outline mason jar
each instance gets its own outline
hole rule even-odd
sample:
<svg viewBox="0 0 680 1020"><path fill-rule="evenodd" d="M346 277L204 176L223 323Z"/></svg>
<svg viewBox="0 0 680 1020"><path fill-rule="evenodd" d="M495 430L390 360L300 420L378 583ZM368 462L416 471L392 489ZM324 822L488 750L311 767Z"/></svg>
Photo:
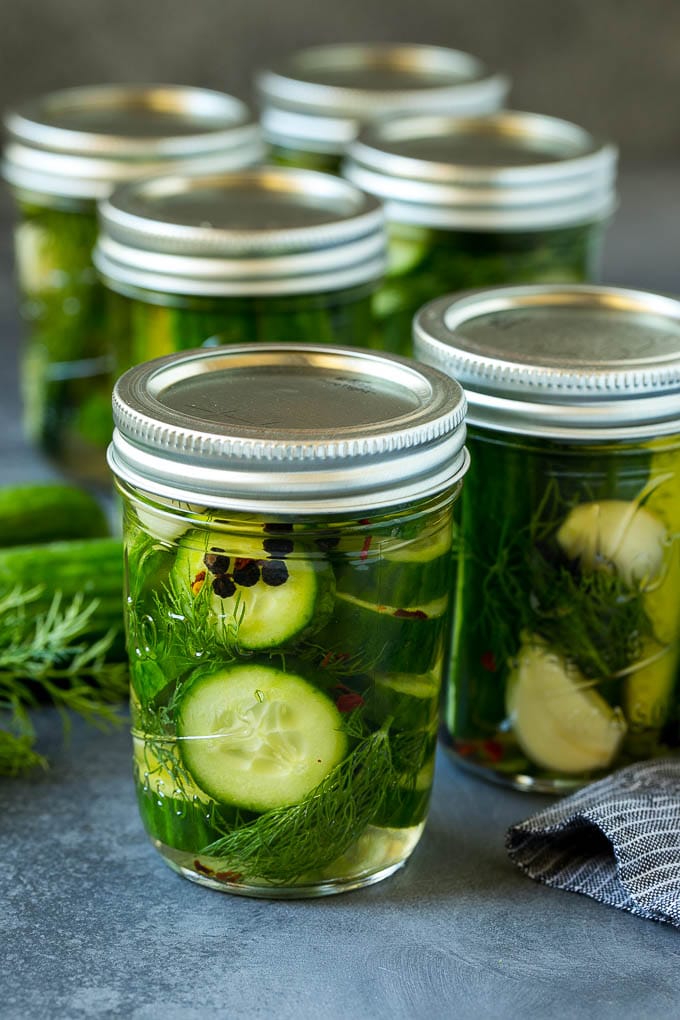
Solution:
<svg viewBox="0 0 680 1020"><path fill-rule="evenodd" d="M339 173L342 158L361 125L377 117L417 111L441 112L453 116L466 116L491 113L502 106L509 87L508 79L504 75L490 72L478 58L454 49L424 45L368 44L342 44L315 47L293 52L256 76L263 130L275 163Z"/></svg>
<svg viewBox="0 0 680 1020"><path fill-rule="evenodd" d="M115 433L108 457L125 504L126 594L136 788L143 823L155 847L174 871L212 888L254 896L307 898L375 883L406 863L424 828L433 775L440 682L450 629L449 590L452 511L467 465L463 392L453 380L425 366L355 348L263 344L194 351L162 358L129 370L114 390Z"/></svg>
<svg viewBox="0 0 680 1020"><path fill-rule="evenodd" d="M107 287L118 295L129 327L126 343L118 345L118 371L151 358L199 346L260 341L373 344L371 299L385 266L384 218L380 202L337 177L289 168L262 167L231 174L150 178L121 187L100 207L101 231L93 259Z"/></svg>
<svg viewBox="0 0 680 1020"><path fill-rule="evenodd" d="M96 237L96 200L107 196L116 183L150 172L239 168L256 162L263 153L259 132L245 106L231 96L203 89L180 86L140 86L106 85L73 88L44 95L10 111L4 120L8 135L2 172L12 188L18 207L15 250L21 314L26 328L21 367L25 430L30 439L71 474L85 478L106 478L105 450L111 434L111 348L126 331L118 309L112 308L92 266L91 253Z"/></svg>
<svg viewBox="0 0 680 1020"><path fill-rule="evenodd" d="M516 788L555 793L579 786L633 761L678 753L680 737L680 303L667 297L616 288L535 286L496 289L431 301L417 316L414 335L418 357L455 375L465 387L469 404L469 445L472 462L460 510L455 623L444 723L445 740L461 764Z"/></svg>
<svg viewBox="0 0 680 1020"><path fill-rule="evenodd" d="M376 297L375 308L385 349L410 354L412 317L424 303L452 291L503 284L588 282L597 276L604 232L615 205L616 148L594 138L580 126L555 118L523 112L500 112L484 118L455 118L445 115L400 117L367 127L349 149L345 177L385 202L389 244L389 258L386 282Z"/></svg>

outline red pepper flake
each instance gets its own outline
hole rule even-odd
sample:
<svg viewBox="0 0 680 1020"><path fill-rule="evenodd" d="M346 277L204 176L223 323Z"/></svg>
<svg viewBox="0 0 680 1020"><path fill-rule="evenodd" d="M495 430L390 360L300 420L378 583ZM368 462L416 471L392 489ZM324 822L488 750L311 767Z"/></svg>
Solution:
<svg viewBox="0 0 680 1020"><path fill-rule="evenodd" d="M360 553L360 560L366 560L369 552L372 541L372 536L369 535L364 539Z"/></svg>
<svg viewBox="0 0 680 1020"><path fill-rule="evenodd" d="M235 883L239 883L243 880L243 875L234 871L227 870L225 871L219 871L214 873L215 879Z"/></svg>
<svg viewBox="0 0 680 1020"><path fill-rule="evenodd" d="M498 668L494 653L490 650L483 653L480 658L480 662L483 668L484 669L490 672L496 672Z"/></svg>
<svg viewBox="0 0 680 1020"><path fill-rule="evenodd" d="M202 864L202 862L198 859L194 859L194 868L201 874L208 876L213 877L215 873L212 869Z"/></svg>
<svg viewBox="0 0 680 1020"><path fill-rule="evenodd" d="M417 610L397 609L393 614L394 617L401 618L428 620L428 615L422 610Z"/></svg>
<svg viewBox="0 0 680 1020"><path fill-rule="evenodd" d="M341 713L348 713L364 704L364 700L357 692L350 691L342 694L336 699L336 706Z"/></svg>
<svg viewBox="0 0 680 1020"><path fill-rule="evenodd" d="M484 751L491 762L495 763L501 760L503 756L503 746L497 741L491 739L485 741L482 746Z"/></svg>
<svg viewBox="0 0 680 1020"><path fill-rule="evenodd" d="M477 743L470 741L463 742L461 741L455 741L455 751L463 757L473 754L477 749Z"/></svg>
<svg viewBox="0 0 680 1020"><path fill-rule="evenodd" d="M329 651L325 654L320 663L320 668L325 668L334 663L342 663L348 661L350 657L349 653L346 653Z"/></svg>
<svg viewBox="0 0 680 1020"><path fill-rule="evenodd" d="M194 595L198 595L202 589L206 576L206 571L202 570L197 573L191 585L191 590Z"/></svg>

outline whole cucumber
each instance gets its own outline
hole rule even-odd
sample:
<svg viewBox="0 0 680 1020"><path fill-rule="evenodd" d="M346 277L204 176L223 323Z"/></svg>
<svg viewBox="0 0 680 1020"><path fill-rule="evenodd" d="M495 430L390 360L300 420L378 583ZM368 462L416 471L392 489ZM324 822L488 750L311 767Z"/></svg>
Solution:
<svg viewBox="0 0 680 1020"><path fill-rule="evenodd" d="M0 488L0 547L6 547L71 539L81 539L106 536L109 532L106 515L95 498L86 490L64 483L34 483Z"/></svg>

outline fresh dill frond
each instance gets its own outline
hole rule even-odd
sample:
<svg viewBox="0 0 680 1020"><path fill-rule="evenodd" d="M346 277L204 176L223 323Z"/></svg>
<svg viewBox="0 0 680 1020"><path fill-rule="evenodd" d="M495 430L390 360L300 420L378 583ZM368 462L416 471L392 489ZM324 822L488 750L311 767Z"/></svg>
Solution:
<svg viewBox="0 0 680 1020"><path fill-rule="evenodd" d="M498 661L508 663L516 653L521 631L538 634L557 652L576 665L585 677L599 681L609 679L624 670L638 657L645 639L653 636L651 624L645 610L644 591L631 586L617 572L605 570L582 570L578 562L568 560L556 541L557 531L574 505L561 499L557 479L551 479L527 526L510 533L509 528L501 527L493 548L486 545L486 536L478 536L471 553L483 578L481 628L494 635L494 647Z"/></svg>
<svg viewBox="0 0 680 1020"><path fill-rule="evenodd" d="M348 850L379 810L393 773L388 730L386 726L368 736L306 797L296 805L267 812L251 823L236 828L204 849L202 853L218 860L220 864L240 875L242 879L261 879L277 885L293 883L306 873L323 868Z"/></svg>
<svg viewBox="0 0 680 1020"><path fill-rule="evenodd" d="M98 605L97 599L86 602L81 593L65 603L60 592L55 594L46 612L35 615L34 608L43 595L43 586L30 589L14 588L0 596L0 718L3 728L0 732L0 775L12 775L45 762L34 750L35 736L28 711L47 699L62 712L64 720L68 724L67 712L73 712L98 725L114 723L118 717L115 704L123 699L127 690L127 669L123 664L106 662L106 655L116 636L115 630L92 643L86 637L90 620Z"/></svg>

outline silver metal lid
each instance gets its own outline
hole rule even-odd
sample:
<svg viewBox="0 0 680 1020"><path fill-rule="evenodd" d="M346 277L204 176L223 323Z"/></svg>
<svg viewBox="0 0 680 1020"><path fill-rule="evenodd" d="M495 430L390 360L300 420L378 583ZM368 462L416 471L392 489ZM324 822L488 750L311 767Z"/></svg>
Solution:
<svg viewBox="0 0 680 1020"><path fill-rule="evenodd" d="M595 440L646 437L680 433L680 301L660 295L614 287L547 285L497 288L440 298L425 305L414 319L415 350L417 358L452 375L465 387L469 405L468 423L503 431L550 437Z"/></svg>
<svg viewBox="0 0 680 1020"><path fill-rule="evenodd" d="M237 296L256 294L316 293L350 287L379 279L385 268L384 216L381 203L336 176L291 168L263 167L224 175L149 178L120 187L100 207L101 230L93 261L112 289L137 288L186 295Z"/></svg>
<svg viewBox="0 0 680 1020"><path fill-rule="evenodd" d="M439 111L461 116L489 113L501 107L509 87L508 79L499 74L491 74L479 59L457 50L425 45L364 45L346 44L308 48L291 54L271 68L258 73L256 79L262 111L262 123L266 138L274 143L304 150L341 155L356 135L361 124L377 116L420 110Z"/></svg>
<svg viewBox="0 0 680 1020"><path fill-rule="evenodd" d="M608 216L615 206L616 148L593 138L587 131L569 122L537 114L504 111L485 117L461 118L440 115L401 117L378 122L365 128L349 149L343 172L349 180L386 202L387 220L445 229L484 230L535 230L590 222Z"/></svg>
<svg viewBox="0 0 680 1020"><path fill-rule="evenodd" d="M329 513L392 506L441 492L461 478L467 468L464 419L465 397L459 385L440 372L409 360L365 350L296 344L259 344L188 352L157 359L129 370L117 381L112 401L116 428L109 451L109 465L120 479L138 489L163 498L249 512Z"/></svg>
<svg viewBox="0 0 680 1020"><path fill-rule="evenodd" d="M73 199L96 200L107 196L116 183L149 174L175 172L209 172L241 168L256 163L265 152L260 130L246 106L229 95L206 89L175 85L100 85L71 88L46 94L9 111L4 120L9 137L4 154L3 175L14 186L37 193Z"/></svg>

